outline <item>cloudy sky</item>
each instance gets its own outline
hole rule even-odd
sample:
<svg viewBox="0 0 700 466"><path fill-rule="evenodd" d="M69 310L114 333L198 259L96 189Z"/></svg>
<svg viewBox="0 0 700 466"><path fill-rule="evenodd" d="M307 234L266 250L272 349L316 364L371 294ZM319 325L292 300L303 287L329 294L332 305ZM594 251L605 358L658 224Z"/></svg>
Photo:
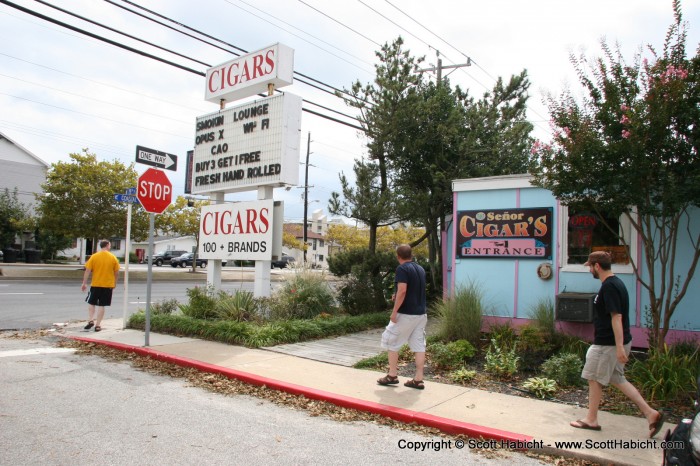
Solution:
<svg viewBox="0 0 700 466"><path fill-rule="evenodd" d="M200 72L234 58L232 52L253 51L278 42L295 49L295 71L318 81L323 90L349 88L354 81L369 82L374 78L375 51L401 34L413 55L426 57L426 65L435 64L438 50L445 65L466 63L468 56L473 65L449 72L449 79L477 96L491 89L496 79L527 70L532 82L529 115L539 139L549 138L547 110L541 104L544 93L558 93L567 86L578 90L569 58L570 53L600 56L600 39L619 45L629 59L646 43L660 49L673 16L671 0L591 0L584 2L553 0L432 0L350 0L345 2L314 0L69 0L13 0L13 4ZM178 172L168 172L177 195L184 191L184 156L193 146L196 117L218 110L216 105L204 101L204 77L122 49L52 23L0 2L0 131L48 163L69 159L67 154L88 148L104 160L134 161L136 144L180 155ZM338 190L338 172L352 173L353 161L365 154L362 137L353 128L303 111L300 162L305 160L307 135L311 133L310 210L326 207L331 191ZM335 96L298 81L284 90L305 98L304 107L349 123L353 112ZM683 5L683 17L688 23L688 51L693 54L700 40L700 0L686 0ZM275 199L285 200L285 218L298 221L303 217L302 189L275 190ZM253 199L255 193L228 195L231 200ZM140 38L170 51L159 49L116 32ZM86 19L75 18L48 5L70 11ZM300 185L304 184L304 167L300 165ZM140 173L147 167L138 163L136 168ZM108 26L112 31L84 20Z"/></svg>

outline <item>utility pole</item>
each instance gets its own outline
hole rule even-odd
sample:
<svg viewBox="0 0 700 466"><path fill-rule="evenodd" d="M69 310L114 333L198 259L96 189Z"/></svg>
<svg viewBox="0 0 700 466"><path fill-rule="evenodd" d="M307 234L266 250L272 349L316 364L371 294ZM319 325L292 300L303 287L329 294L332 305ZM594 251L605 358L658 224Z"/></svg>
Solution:
<svg viewBox="0 0 700 466"><path fill-rule="evenodd" d="M310 133L309 131L307 142L307 150L305 168L304 198L304 208L303 231L303 259L305 265L307 262L307 227L308 205L308 176L309 166L310 144Z"/></svg>
<svg viewBox="0 0 700 466"><path fill-rule="evenodd" d="M437 84L439 87L442 83L442 69L453 69L471 66L471 59L467 58L468 62L463 64L451 65L443 66L439 51L436 49L437 62L437 66L418 70L418 71L423 72L437 72Z"/></svg>

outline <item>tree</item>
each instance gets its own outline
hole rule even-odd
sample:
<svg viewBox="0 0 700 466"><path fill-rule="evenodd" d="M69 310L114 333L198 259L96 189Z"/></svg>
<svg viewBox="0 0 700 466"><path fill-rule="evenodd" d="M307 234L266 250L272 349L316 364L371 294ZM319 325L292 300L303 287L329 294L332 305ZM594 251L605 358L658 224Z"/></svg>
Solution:
<svg viewBox="0 0 700 466"><path fill-rule="evenodd" d="M127 188L136 186L137 174L132 165L128 167L116 160L111 162L98 161L96 155L85 150L80 154L69 154L70 162L59 162L52 164L47 173L46 182L42 184L44 195L37 198L37 210L40 215L39 226L42 231L55 235L73 238L82 237L94 239L116 237L125 234L127 204L114 202L114 193L123 193ZM145 212L137 208L132 219L132 230L134 238L144 237L147 230L148 221Z"/></svg>
<svg viewBox="0 0 700 466"><path fill-rule="evenodd" d="M520 173L527 171L528 153L531 144L529 134L533 126L525 120L527 93L530 84L524 70L520 75L511 77L507 85L499 78L492 91L476 102L458 88L451 90L448 80L437 84L422 85L417 92L419 98L413 104L413 111L399 114L406 118L397 125L402 129L394 144L397 148L390 157L396 176L394 182L397 190L402 193L402 217L425 227L428 239L430 275L436 289L440 284L441 262L441 232L445 230L447 216L451 214L453 205L452 184L453 179Z"/></svg>
<svg viewBox="0 0 700 466"><path fill-rule="evenodd" d="M403 50L403 41L400 37L390 45L386 43L376 55L381 62L375 66L376 74L374 83L364 85L357 80L346 93L337 93L348 105L357 109L360 113L359 120L368 141L369 161L357 161L354 168L357 178L357 190L350 189L345 175L341 174L340 178L345 199L341 201L339 193L333 193L329 205L329 211L333 214L340 214L355 218L366 224L370 230L369 249L373 253L376 249L376 229L383 225L389 225L397 221L396 204L398 200L391 190L389 161L397 134L400 129L396 115L409 110L411 102L421 78L417 66L423 60L412 57L408 51Z"/></svg>
<svg viewBox="0 0 700 466"><path fill-rule="evenodd" d="M171 203L162 214L156 216L155 229L162 232L185 236L194 236L196 244L194 259L192 263L192 270L196 271L196 263L197 253L199 246L200 219L202 207L210 204L209 200L190 200L182 196L178 196L174 203Z"/></svg>
<svg viewBox="0 0 700 466"><path fill-rule="evenodd" d="M7 187L0 194L0 248L8 247L15 243L17 234L22 231L23 222L28 218L27 207L19 201L17 187L11 192Z"/></svg>
<svg viewBox="0 0 700 466"><path fill-rule="evenodd" d="M602 45L604 56L590 63L583 57L571 57L587 97L579 104L568 91L558 98L548 97L549 109L557 131L551 144L535 144L532 170L537 184L550 190L565 204L586 204L597 211L627 218L643 243L643 264L637 262L634 253L629 255L636 277L648 293L650 321L649 344L653 347L663 347L673 313L683 298L693 277L700 255L700 233L691 227L690 211L700 206L700 160L698 156L700 109L700 57L686 58L685 46L686 34L679 1L674 1L675 22L669 28L661 55L650 47L651 59L642 59L642 53L635 54L633 64L626 64L619 49L612 50L604 41ZM678 254L690 254L688 270L678 270ZM690 252L677 248L682 235L687 235ZM627 248L625 235L612 231Z"/></svg>

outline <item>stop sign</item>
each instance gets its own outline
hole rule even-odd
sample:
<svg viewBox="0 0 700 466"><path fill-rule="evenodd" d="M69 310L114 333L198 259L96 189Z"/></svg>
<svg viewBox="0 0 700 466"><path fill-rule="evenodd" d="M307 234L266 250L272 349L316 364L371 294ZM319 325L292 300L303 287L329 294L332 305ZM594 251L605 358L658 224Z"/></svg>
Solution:
<svg viewBox="0 0 700 466"><path fill-rule="evenodd" d="M138 179L137 197L145 210L150 213L160 214L169 206L172 200L172 185L165 172L152 168L148 168Z"/></svg>

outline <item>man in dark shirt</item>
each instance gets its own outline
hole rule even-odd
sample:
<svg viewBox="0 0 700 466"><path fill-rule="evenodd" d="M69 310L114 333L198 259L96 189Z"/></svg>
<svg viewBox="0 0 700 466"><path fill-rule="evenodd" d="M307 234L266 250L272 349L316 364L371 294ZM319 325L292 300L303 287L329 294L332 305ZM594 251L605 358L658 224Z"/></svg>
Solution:
<svg viewBox="0 0 700 466"><path fill-rule="evenodd" d="M425 329L427 321L426 306L426 277L424 269L412 260L412 250L410 246L405 244L399 246L396 251L399 264L395 274L395 292L392 298L394 304L389 323L382 336L381 346L388 350L389 368L388 374L376 382L382 385L391 385L398 384L398 368L399 350L404 344L408 343L415 356L416 371L413 379L403 383L407 387L418 389L424 389L423 374L425 359Z"/></svg>
<svg viewBox="0 0 700 466"><path fill-rule="evenodd" d="M611 383L620 390L638 406L649 423L649 438L653 437L661 430L665 417L664 413L652 409L633 385L624 378L624 366L627 361L631 348L632 338L629 327L629 298L627 290L622 280L611 272L612 259L609 253L602 251L597 251L590 254L588 260L584 265L588 266L594 278L599 279L602 283L595 300L594 331L594 342L587 352L585 365L582 372L582 378L587 379L589 386L589 405L586 418L570 422L571 427L594 430L602 430L597 418L604 387Z"/></svg>

